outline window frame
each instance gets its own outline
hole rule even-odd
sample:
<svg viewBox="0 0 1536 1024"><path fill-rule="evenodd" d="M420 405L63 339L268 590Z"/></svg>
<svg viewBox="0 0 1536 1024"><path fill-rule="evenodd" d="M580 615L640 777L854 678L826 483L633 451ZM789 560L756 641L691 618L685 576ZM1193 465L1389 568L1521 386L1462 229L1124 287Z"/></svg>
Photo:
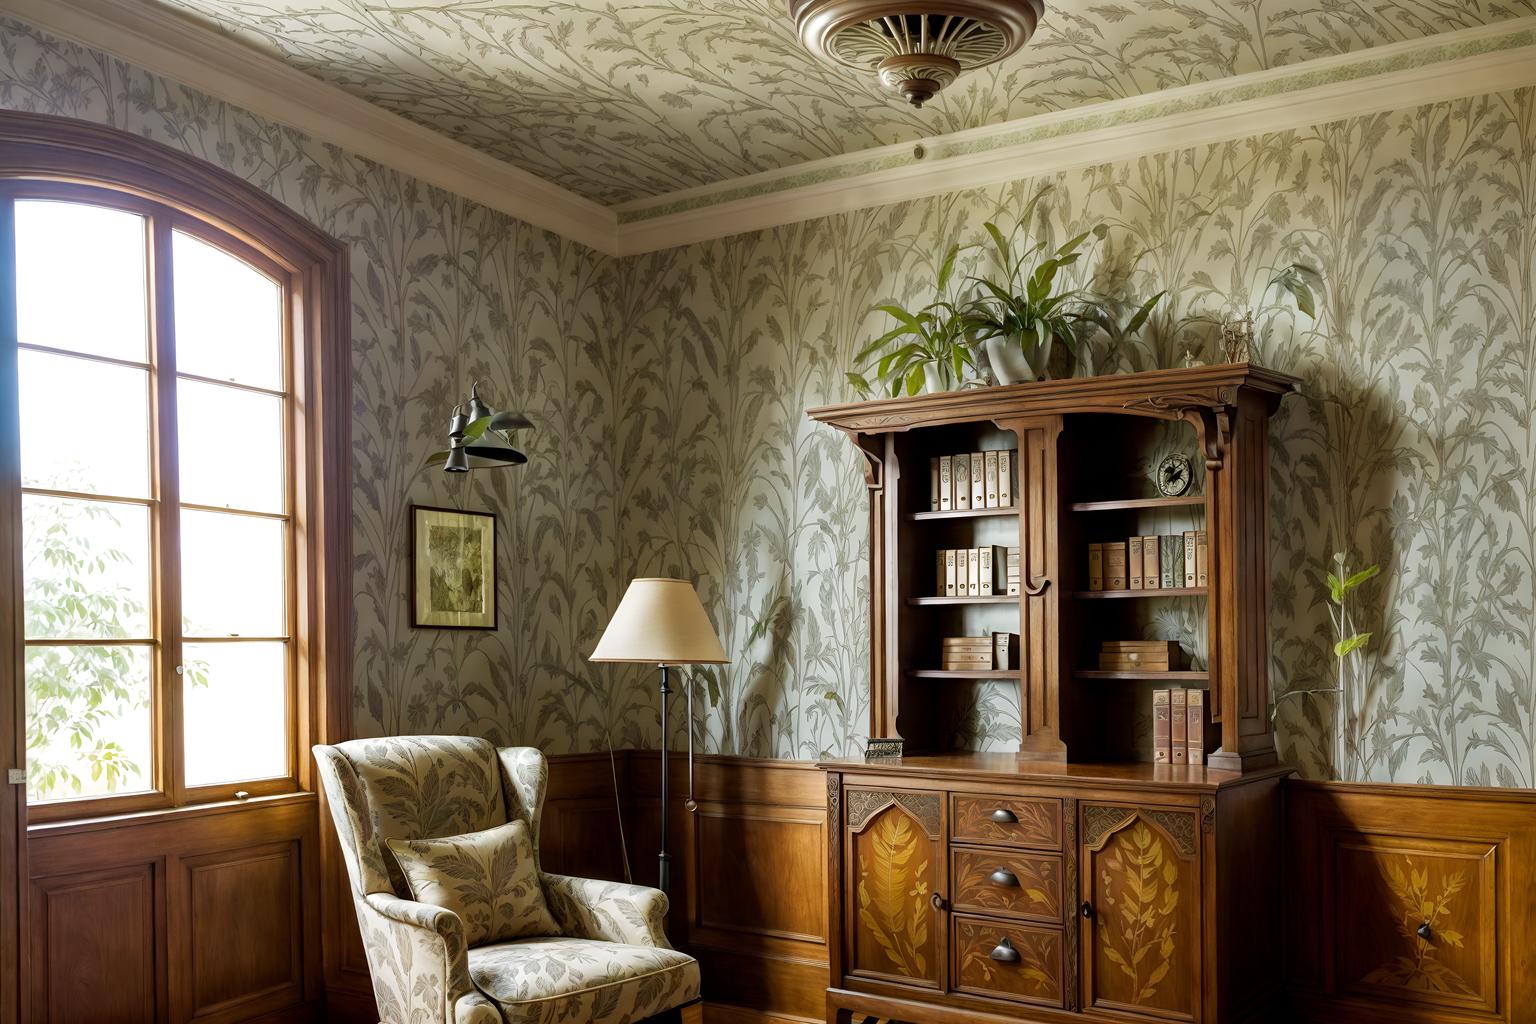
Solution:
<svg viewBox="0 0 1536 1024"><path fill-rule="evenodd" d="M155 582L151 614L154 767L151 792L64 799L29 805L25 813L33 824L168 810L232 801L311 791L317 788L308 746L346 738L350 732L350 282L346 248L255 187L211 165L115 129L29 114L0 113L0 201L7 224L14 201L32 199L90 203L146 216L151 442L150 540ZM182 646L179 549L168 541L178 535L182 509L176 469L176 387L181 378L174 360L175 323L171 302L172 240L177 230L233 255L280 285L283 302L286 598L288 688L287 767L282 777L188 787L185 782L180 675ZM19 560L21 548L19 461L11 459L1 491L16 524L4 539ZM19 705L24 700L23 667L27 642L18 629L12 653ZM15 361L21 350L13 322L0 323L4 359ZM18 395L8 395L13 420ZM29 351L60 351L31 345Z"/></svg>

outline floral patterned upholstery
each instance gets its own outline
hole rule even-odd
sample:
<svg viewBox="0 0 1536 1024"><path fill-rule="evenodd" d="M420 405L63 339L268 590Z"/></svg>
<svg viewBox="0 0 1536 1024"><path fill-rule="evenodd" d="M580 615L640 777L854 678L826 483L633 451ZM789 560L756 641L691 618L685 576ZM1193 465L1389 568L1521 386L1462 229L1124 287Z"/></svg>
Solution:
<svg viewBox="0 0 1536 1024"><path fill-rule="evenodd" d="M596 1021L630 1024L697 998L701 981L697 961L670 948L602 942L573 938L537 938L484 946L469 951L469 972L478 989L496 1003L508 1024L545 1024Z"/></svg>
<svg viewBox="0 0 1536 1024"><path fill-rule="evenodd" d="M662 929L668 900L658 889L539 873L545 896L562 936L469 948L463 922L451 911L413 901L400 868L386 848L387 839L435 839L488 829L517 819L528 823L535 859L548 766L535 748L496 748L487 741L468 737L428 736L362 740L314 747L322 785L338 832L383 1024L500 1024L525 1021L627 1024L698 999L699 970L695 960L671 949Z"/></svg>

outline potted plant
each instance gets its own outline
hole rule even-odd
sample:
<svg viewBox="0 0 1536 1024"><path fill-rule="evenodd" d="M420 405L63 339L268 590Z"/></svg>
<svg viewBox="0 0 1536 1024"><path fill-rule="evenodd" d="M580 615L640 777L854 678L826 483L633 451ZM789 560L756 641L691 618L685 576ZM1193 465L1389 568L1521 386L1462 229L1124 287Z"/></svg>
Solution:
<svg viewBox="0 0 1536 1024"><path fill-rule="evenodd" d="M1078 347L1093 330L1100 329L1119 339L1138 332L1166 292L1160 292L1141 305L1123 327L1111 311L1111 302L1082 288L1059 288L1060 271L1078 262L1086 253L1085 246L1107 235L1107 226L1100 224L1051 250L1041 239L1022 246L1016 244L1018 233L1026 229L1040 201L1051 191L1046 187L1030 200L1011 235L1005 235L992 221L985 224L1001 276L968 278L979 294L965 309L973 342L984 347L995 377L1003 384L1048 378L1055 347L1059 342L1075 359Z"/></svg>
<svg viewBox="0 0 1536 1024"><path fill-rule="evenodd" d="M855 365L863 368L861 372L848 372L847 379L862 395L869 396L879 389L894 397L955 389L964 383L968 369L975 371L976 363L967 336L970 323L965 312L949 300L941 298L915 311L890 303L874 307L897 321L894 327L864 347L855 357ZM942 297L948 288L960 248L957 244L949 249L938 274L937 291Z"/></svg>

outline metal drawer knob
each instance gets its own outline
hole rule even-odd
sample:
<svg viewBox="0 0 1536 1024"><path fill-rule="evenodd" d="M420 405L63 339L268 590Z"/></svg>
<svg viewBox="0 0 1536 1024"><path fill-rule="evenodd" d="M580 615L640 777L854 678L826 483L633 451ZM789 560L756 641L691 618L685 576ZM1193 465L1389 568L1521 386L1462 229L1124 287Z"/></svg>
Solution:
<svg viewBox="0 0 1536 1024"><path fill-rule="evenodd" d="M1004 868L1000 867L992 872L990 876L990 880L993 885L1003 887L1018 887L1020 883L1016 875Z"/></svg>
<svg viewBox="0 0 1536 1024"><path fill-rule="evenodd" d="M930 903L934 910L941 911L945 910L947 904L945 899L940 893L934 892L930 898Z"/></svg>
<svg viewBox="0 0 1536 1024"><path fill-rule="evenodd" d="M1093 908L1090 902L1085 901L1080 904L1080 913L1082 918L1090 920L1093 916Z"/></svg>
<svg viewBox="0 0 1536 1024"><path fill-rule="evenodd" d="M1429 921L1424 921L1416 930L1417 935L1422 939L1426 941L1430 940L1432 936L1432 930Z"/></svg>
<svg viewBox="0 0 1536 1024"><path fill-rule="evenodd" d="M991 813L991 820L996 823L1003 824L1008 824L1017 823L1018 820L1015 814L1009 810L1002 808L998 808Z"/></svg>
<svg viewBox="0 0 1536 1024"><path fill-rule="evenodd" d="M1020 959L1020 955L1012 945L1008 938L1003 938L989 953L990 958L1001 963L1017 963Z"/></svg>

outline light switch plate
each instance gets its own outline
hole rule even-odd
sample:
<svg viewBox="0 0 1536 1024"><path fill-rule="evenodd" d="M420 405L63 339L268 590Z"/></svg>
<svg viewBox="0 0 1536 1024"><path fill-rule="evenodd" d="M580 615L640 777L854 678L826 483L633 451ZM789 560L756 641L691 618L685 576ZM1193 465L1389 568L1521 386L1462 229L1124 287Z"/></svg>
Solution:
<svg viewBox="0 0 1536 1024"><path fill-rule="evenodd" d="M13 785L24 785L27 781L27 772L25 769L11 768L7 772L7 783Z"/></svg>

